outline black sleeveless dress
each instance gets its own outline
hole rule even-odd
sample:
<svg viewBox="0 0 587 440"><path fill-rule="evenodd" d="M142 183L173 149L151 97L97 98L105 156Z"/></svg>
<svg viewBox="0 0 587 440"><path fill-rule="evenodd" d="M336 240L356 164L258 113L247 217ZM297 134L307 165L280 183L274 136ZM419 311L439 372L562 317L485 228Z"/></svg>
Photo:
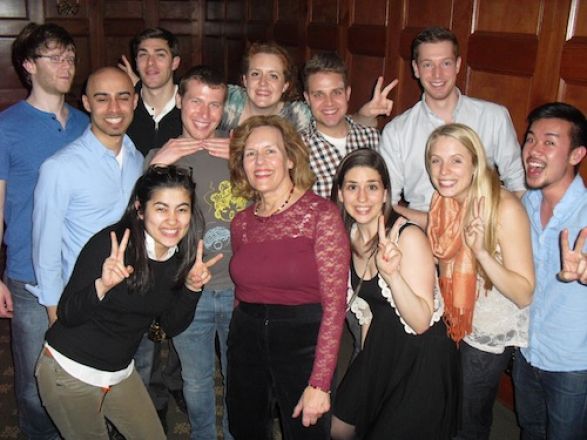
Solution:
<svg viewBox="0 0 587 440"><path fill-rule="evenodd" d="M408 334L395 309L382 294L378 275L372 279L363 281L359 294L370 306L373 316L363 348L351 364L336 393L333 414L343 421L356 426L357 438L366 439L397 440L419 440L450 439L455 432L459 387L459 366L456 346L448 336L442 318L421 335ZM351 264L351 282L354 290L359 282L359 278Z"/></svg>

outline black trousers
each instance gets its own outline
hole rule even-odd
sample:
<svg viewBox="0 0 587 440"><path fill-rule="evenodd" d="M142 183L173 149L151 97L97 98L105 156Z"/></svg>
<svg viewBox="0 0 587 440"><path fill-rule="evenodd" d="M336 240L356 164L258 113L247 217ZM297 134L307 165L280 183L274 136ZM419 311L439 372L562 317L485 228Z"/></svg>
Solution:
<svg viewBox="0 0 587 440"><path fill-rule="evenodd" d="M328 414L321 417L316 425L304 428L300 417L293 419L292 413L309 381L314 361L316 344L323 310L319 304L287 306L240 303L233 313L228 340L227 406L230 431L236 440L263 440L272 438L272 408L276 402L279 412L284 440L329 439L330 421Z"/></svg>

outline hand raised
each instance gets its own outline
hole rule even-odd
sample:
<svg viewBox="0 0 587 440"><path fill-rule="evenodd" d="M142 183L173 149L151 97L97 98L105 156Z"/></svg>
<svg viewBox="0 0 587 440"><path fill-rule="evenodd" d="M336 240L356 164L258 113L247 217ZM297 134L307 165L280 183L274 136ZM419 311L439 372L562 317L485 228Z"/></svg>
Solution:
<svg viewBox="0 0 587 440"><path fill-rule="evenodd" d="M376 259L377 270L384 276L390 276L396 272L399 272L402 255L401 251L398 246L399 232L402 225L406 223L405 219L401 218L397 220L387 235L385 229L385 224L383 215L380 215L378 222L378 231L379 241Z"/></svg>
<svg viewBox="0 0 587 440"><path fill-rule="evenodd" d="M374 118L380 115L390 116L393 107L393 100L388 98L389 93L395 88L398 83L397 79L394 80L384 88L382 90L383 82L383 77L379 76L376 84L374 90L371 100L362 107L359 112L363 117Z"/></svg>
<svg viewBox="0 0 587 440"><path fill-rule="evenodd" d="M150 162L150 165L159 164L170 165L185 156L193 154L204 148L203 141L185 137L171 139L165 143L161 149L154 155Z"/></svg>
<svg viewBox="0 0 587 440"><path fill-rule="evenodd" d="M196 259L186 278L185 285L190 291L200 291L204 285L211 280L211 274L209 269L223 257L223 254L218 254L206 262L203 262L203 241L199 239L197 250Z"/></svg>
<svg viewBox="0 0 587 440"><path fill-rule="evenodd" d="M117 63L117 67L126 73L129 77L134 87L136 85L140 78L135 74L129 61L125 55L122 55L118 64Z"/></svg>
<svg viewBox="0 0 587 440"><path fill-rule="evenodd" d="M103 297L104 294L130 276L134 271L133 267L124 263L124 256L128 243L130 235L130 231L126 228L122 238L119 244L114 230L110 233L111 241L111 253L106 259L103 264L101 278L97 280L97 288L99 297Z"/></svg>
<svg viewBox="0 0 587 440"><path fill-rule="evenodd" d="M484 213L484 205L485 197L480 197L482 198L472 200L472 215L469 223L465 226L464 233L466 243L476 256L485 251L485 236Z"/></svg>
<svg viewBox="0 0 587 440"><path fill-rule="evenodd" d="M569 233L567 229L565 229L561 232L560 239L562 269L559 273L558 276L561 281L568 282L577 281L583 284L587 284L587 253L582 252L587 238L587 226L581 230L575 244L574 249L571 249L569 243Z"/></svg>
<svg viewBox="0 0 587 440"><path fill-rule="evenodd" d="M229 150L230 138L210 138L203 141L203 145L210 155L213 156L229 160Z"/></svg>

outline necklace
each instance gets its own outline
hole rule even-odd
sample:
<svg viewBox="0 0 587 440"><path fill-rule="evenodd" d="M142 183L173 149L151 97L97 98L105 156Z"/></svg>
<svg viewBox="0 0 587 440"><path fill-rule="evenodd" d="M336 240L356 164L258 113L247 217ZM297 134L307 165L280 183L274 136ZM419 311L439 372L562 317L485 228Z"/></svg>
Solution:
<svg viewBox="0 0 587 440"><path fill-rule="evenodd" d="M266 219L271 217L277 213L281 211L286 207L290 200L295 188L295 185L292 185L292 186L285 201L283 202L281 206L277 208L277 209L267 216L261 217L259 216L259 212L260 202L256 204L254 211L254 215L258 218L264 218Z"/></svg>

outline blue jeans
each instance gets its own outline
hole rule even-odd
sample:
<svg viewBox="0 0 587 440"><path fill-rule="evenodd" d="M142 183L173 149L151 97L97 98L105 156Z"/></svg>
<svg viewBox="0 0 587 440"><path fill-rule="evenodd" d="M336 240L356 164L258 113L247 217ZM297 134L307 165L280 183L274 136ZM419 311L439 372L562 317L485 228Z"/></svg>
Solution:
<svg viewBox="0 0 587 440"><path fill-rule="evenodd" d="M14 366L14 378L16 398L18 413L19 427L28 439L34 440L41 439L56 439L60 438L56 429L49 416L42 405L34 376L35 366L43 347L46 332L48 328L48 318L46 308L39 303L37 297L32 294L25 289L25 283L7 278L7 286L13 296L14 314L11 324L11 338Z"/></svg>
<svg viewBox="0 0 587 440"><path fill-rule="evenodd" d="M506 347L503 353L497 354L481 351L461 341L459 348L461 364L462 380L462 395L460 409L461 422L455 439L462 440L488 440L490 435L492 422L493 408L498 389L500 377L507 367L514 351L514 347Z"/></svg>
<svg viewBox="0 0 587 440"><path fill-rule="evenodd" d="M191 427L190 439L205 440L216 440L216 406L214 386L215 360L215 338L218 333L222 376L226 379L226 366L227 340L230 322L234 305L234 289L216 291L204 289L197 306L194 320L184 332L172 339L180 359L184 384L183 390L188 410L188 415ZM224 405L223 430L225 440L232 440L228 427L226 405Z"/></svg>
<svg viewBox="0 0 587 440"><path fill-rule="evenodd" d="M527 440L581 440L587 439L587 370L571 372L550 372L534 367L528 363L520 351L516 351L514 363L513 377L515 389L515 401L518 418L522 431L521 440Z"/></svg>
<svg viewBox="0 0 587 440"><path fill-rule="evenodd" d="M134 356L135 368L145 386L148 387L153 367L153 361L155 350L155 343L148 338L148 333L145 333L140 343Z"/></svg>

